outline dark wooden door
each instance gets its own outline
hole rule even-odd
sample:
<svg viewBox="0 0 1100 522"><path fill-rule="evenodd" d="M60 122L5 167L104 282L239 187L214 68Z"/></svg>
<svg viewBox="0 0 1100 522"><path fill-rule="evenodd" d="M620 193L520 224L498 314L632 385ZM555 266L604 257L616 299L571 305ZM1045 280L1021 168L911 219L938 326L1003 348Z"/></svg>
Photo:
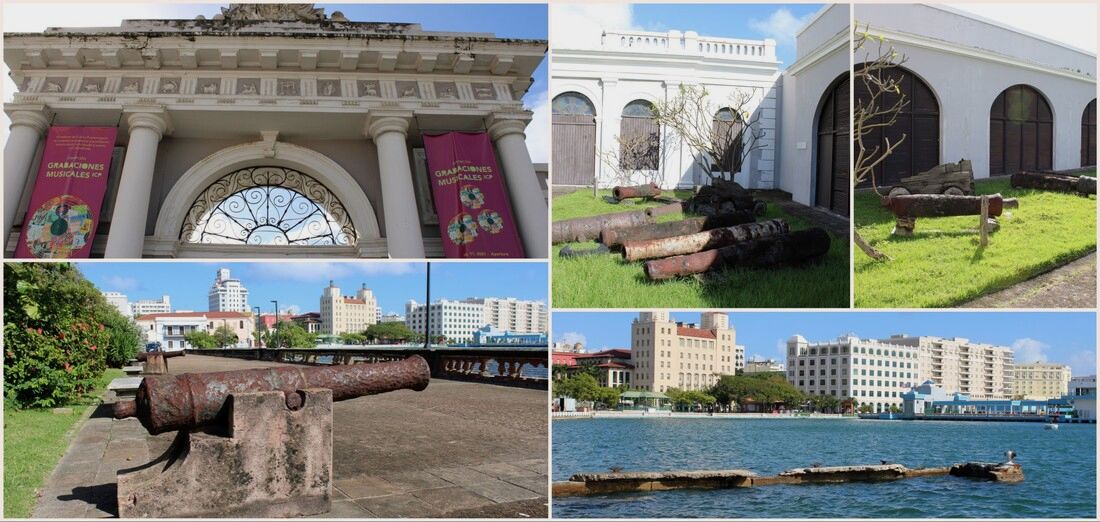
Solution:
<svg viewBox="0 0 1100 522"><path fill-rule="evenodd" d="M823 97L817 123L817 156L815 168L816 185L815 204L845 216L849 215L850 175L849 141L850 131L850 110L849 95L851 82L846 72L842 77L837 79Z"/></svg>
<svg viewBox="0 0 1100 522"><path fill-rule="evenodd" d="M594 181L596 166L596 128L594 107L586 97L577 93L566 93L556 96L552 104L552 169L553 183L560 185L591 185Z"/></svg>
<svg viewBox="0 0 1100 522"><path fill-rule="evenodd" d="M1086 107L1082 116L1081 135L1081 166L1096 166L1097 141L1096 108L1097 102L1094 98Z"/></svg>
<svg viewBox="0 0 1100 522"><path fill-rule="evenodd" d="M864 147L869 153L877 146L879 151L886 150L887 144L899 144L888 157L876 166L873 172L874 183L881 187L892 186L902 179L932 168L940 163L939 110L938 103L930 87L912 72L902 67L892 67L881 72L883 78L896 81L906 102L891 126L873 128L862 137ZM865 104L869 102L870 94L863 81L856 81L855 98ZM897 95L884 95L876 104L879 110L891 107L898 101ZM869 176L859 187L869 187L872 183ZM870 123L881 123L887 119L884 115Z"/></svg>
<svg viewBox="0 0 1100 522"><path fill-rule="evenodd" d="M1016 85L1005 90L995 99L990 112L990 175L1009 175L1024 170L1048 170L1052 168L1053 134L1053 118L1049 104L1037 90L1027 85Z"/></svg>

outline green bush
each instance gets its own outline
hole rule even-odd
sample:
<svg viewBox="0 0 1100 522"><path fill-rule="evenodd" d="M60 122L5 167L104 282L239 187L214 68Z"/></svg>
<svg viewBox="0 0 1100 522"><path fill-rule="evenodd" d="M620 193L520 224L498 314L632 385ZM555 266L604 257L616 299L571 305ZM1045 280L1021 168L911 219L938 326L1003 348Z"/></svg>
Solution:
<svg viewBox="0 0 1100 522"><path fill-rule="evenodd" d="M136 351L139 334L130 321L107 303L100 292L72 265L61 263L5 263L4 268L4 388L6 404L14 408L37 407L51 407L75 401L94 389L96 381L105 370L109 358L116 359Z"/></svg>
<svg viewBox="0 0 1100 522"><path fill-rule="evenodd" d="M106 364L110 367L120 368L126 365L137 353L143 342L143 335L139 328L131 319L124 316L112 307L109 306L101 319L109 336L106 352Z"/></svg>

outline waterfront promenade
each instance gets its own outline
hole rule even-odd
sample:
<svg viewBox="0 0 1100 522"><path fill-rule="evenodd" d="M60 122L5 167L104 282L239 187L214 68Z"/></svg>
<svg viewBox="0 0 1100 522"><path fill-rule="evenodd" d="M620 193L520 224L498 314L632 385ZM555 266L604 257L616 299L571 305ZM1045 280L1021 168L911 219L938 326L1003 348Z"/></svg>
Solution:
<svg viewBox="0 0 1100 522"><path fill-rule="evenodd" d="M331 512L324 516L343 518L509 517L513 518L546 517L548 503L546 391L477 383L434 379L424 392L400 391L334 403L333 428L333 500ZM37 518L95 518L117 516L116 471L142 465L165 452L176 433L150 436L135 419L113 420L108 403L102 405L78 428L64 457L46 481L32 515ZM269 367L278 363L190 355L168 360L171 374Z"/></svg>
<svg viewBox="0 0 1100 522"><path fill-rule="evenodd" d="M795 420L818 419L826 420L849 419L859 420L855 415L826 414L822 413L805 414L787 413L718 413L710 414L706 413L661 411L653 412L631 411L596 411L594 412L553 412L551 417L555 420L578 419L629 419L652 418L717 419L786 419Z"/></svg>

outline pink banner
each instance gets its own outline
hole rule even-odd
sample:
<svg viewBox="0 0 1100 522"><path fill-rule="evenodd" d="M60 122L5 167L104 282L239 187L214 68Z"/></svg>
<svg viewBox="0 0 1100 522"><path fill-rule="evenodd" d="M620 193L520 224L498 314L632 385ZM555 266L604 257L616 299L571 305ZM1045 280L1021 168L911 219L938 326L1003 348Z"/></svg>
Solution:
<svg viewBox="0 0 1100 522"><path fill-rule="evenodd" d="M15 253L18 258L89 258L102 204L107 187L111 156L115 142L117 129L112 127L52 126L49 131L41 163Z"/></svg>
<svg viewBox="0 0 1100 522"><path fill-rule="evenodd" d="M428 168L446 256L450 258L492 258L525 257L512 214L510 202L504 187L489 138L486 133L470 133L453 132L435 136L424 136Z"/></svg>

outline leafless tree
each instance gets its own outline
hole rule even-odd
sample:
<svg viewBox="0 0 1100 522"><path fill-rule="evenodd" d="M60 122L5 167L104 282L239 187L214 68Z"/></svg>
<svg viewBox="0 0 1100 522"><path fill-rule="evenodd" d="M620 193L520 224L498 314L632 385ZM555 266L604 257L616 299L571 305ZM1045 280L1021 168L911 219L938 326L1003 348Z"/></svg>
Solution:
<svg viewBox="0 0 1100 522"><path fill-rule="evenodd" d="M596 154L600 161L612 175L612 182L617 185L634 184L641 178L642 183L659 183L661 175L659 168L638 168L642 166L654 165L659 167L666 157L667 148L659 136L637 134L625 136L615 135L615 146L601 151L597 145ZM593 186L593 194L596 194L596 182Z"/></svg>
<svg viewBox="0 0 1100 522"><path fill-rule="evenodd" d="M907 61L884 38L870 33L868 25L860 30L857 24L853 40L854 53L862 53L864 61L855 67L853 85L862 90L855 98L853 114L853 136L855 152L853 167L853 188L869 179L874 191L881 197L874 175L875 168L894 152L907 138L903 133L900 138L892 142L889 137L884 137L883 142L868 145L869 135L880 129L886 129L895 124L900 113L909 103L908 97L901 89L901 75L894 73L896 67ZM887 255L879 251L866 242L856 229L854 233L855 244L866 254L876 260L890 259Z"/></svg>
<svg viewBox="0 0 1100 522"><path fill-rule="evenodd" d="M722 106L711 102L708 90L702 86L681 84L677 95L670 99L655 104L655 118L659 125L682 138L688 146L696 152L694 161L713 179L720 179L728 172L731 176L739 170L744 161L753 151L766 147L761 141L766 134L760 123L760 111L751 111L754 99L760 89L738 90Z"/></svg>

